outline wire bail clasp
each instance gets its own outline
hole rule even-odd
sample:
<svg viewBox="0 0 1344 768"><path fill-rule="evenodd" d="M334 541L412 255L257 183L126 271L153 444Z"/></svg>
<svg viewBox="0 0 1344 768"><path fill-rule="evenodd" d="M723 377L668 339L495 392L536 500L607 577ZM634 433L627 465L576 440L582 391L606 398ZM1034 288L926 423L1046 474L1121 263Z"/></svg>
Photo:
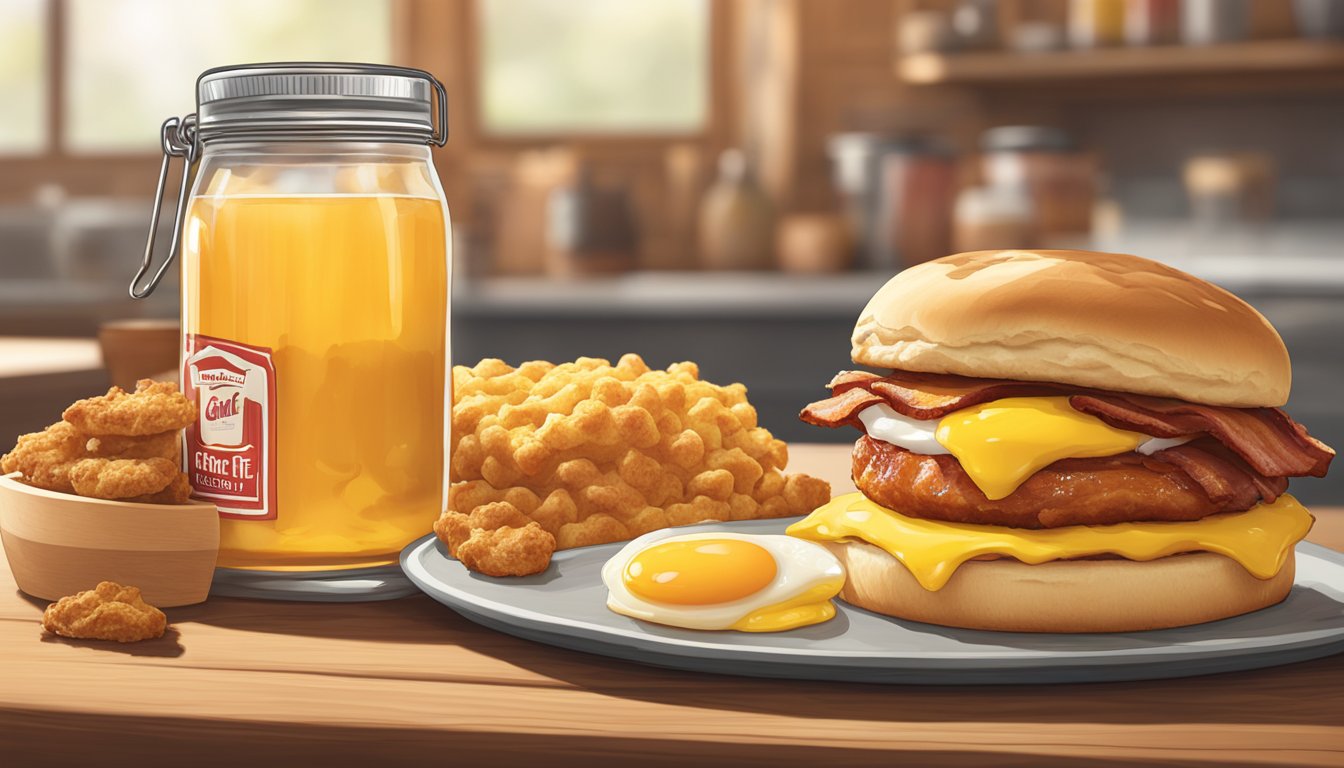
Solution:
<svg viewBox="0 0 1344 768"><path fill-rule="evenodd" d="M448 139L449 128L448 123L448 103L446 91L442 83L436 78L425 72L435 95L435 110L437 114L437 127L432 129L430 143L440 147L444 146Z"/></svg>
<svg viewBox="0 0 1344 768"><path fill-rule="evenodd" d="M190 173L198 153L196 114L189 114L182 118L172 117L164 122L161 128L161 141L163 156L157 184L145 251L141 265L130 284L129 293L133 299L143 299L149 296L159 284L179 251L181 240L181 224L188 198ZM163 263L147 285L141 287L140 282L151 269L157 232L165 187L172 157L184 157L177 205L173 223L173 231L169 252Z"/></svg>

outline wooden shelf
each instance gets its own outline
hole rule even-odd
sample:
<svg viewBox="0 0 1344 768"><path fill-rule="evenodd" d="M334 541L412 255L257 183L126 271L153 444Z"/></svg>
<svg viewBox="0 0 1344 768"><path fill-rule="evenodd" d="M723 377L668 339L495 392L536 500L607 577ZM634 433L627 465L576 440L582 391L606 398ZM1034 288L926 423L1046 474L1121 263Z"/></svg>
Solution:
<svg viewBox="0 0 1344 768"><path fill-rule="evenodd" d="M995 52L951 54L917 54L899 58L896 63L897 74L904 82L912 84L994 84L1183 76L1207 76L1309 72L1314 73L1344 73L1344 43L1290 39L1257 41L1201 47L1174 46L1119 48L1038 53Z"/></svg>

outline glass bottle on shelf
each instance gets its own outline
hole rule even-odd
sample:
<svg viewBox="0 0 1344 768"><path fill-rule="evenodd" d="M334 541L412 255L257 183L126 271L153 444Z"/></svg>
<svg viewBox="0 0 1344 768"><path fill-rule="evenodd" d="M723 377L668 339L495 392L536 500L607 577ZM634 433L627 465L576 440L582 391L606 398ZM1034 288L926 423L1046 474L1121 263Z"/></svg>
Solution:
<svg viewBox="0 0 1344 768"><path fill-rule="evenodd" d="M705 195L701 205L699 219L699 237L701 264L707 269L724 270L750 270L767 269L774 265L773 242L773 213L769 199L755 180L744 153L736 149L728 149L720 156L718 178Z"/></svg>
<svg viewBox="0 0 1344 768"><path fill-rule="evenodd" d="M1125 0L1071 0L1069 7L1068 26L1070 45L1075 48L1084 49L1121 45L1124 40L1125 12Z"/></svg>

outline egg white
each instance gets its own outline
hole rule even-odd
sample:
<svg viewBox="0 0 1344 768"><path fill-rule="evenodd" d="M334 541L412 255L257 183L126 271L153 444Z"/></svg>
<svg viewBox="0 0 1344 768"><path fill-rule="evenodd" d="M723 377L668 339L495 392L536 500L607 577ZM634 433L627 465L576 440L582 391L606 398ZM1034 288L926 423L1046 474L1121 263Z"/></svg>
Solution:
<svg viewBox="0 0 1344 768"><path fill-rule="evenodd" d="M607 605L615 612L645 621L686 628L706 630L727 629L757 610L785 602L827 582L843 582L845 574L841 563L826 549L812 542L783 535L750 535L720 532L704 533L679 533L674 529L659 529L632 540L603 565L602 578L609 591ZM719 540L741 540L761 546L774 558L777 570L775 578L761 590L734 601L700 606L676 605L649 601L631 592L624 583L623 575L627 565L637 554L650 546L668 541Z"/></svg>
<svg viewBox="0 0 1344 768"><path fill-rule="evenodd" d="M940 419L920 420L905 416L883 402L859 411L858 418L864 424L866 433L873 438L902 448L915 454L928 455L951 454L935 437ZM1147 455L1186 443L1195 438L1191 435L1173 438L1150 438L1135 449L1139 454Z"/></svg>

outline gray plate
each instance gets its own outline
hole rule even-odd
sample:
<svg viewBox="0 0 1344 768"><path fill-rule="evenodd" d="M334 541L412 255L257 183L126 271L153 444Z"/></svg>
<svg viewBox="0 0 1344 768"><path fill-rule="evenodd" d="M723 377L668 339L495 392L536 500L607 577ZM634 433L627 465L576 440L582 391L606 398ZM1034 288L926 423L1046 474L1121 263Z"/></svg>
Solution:
<svg viewBox="0 0 1344 768"><path fill-rule="evenodd" d="M597 546L557 552L546 572L526 578L498 579L468 572L432 535L409 545L400 556L403 570L420 589L472 621L515 636L570 649L669 668L763 677L924 684L1040 683L1158 679L1268 667L1344 652L1344 555L1310 543L1298 545L1296 583L1284 603L1248 615L1190 627L1125 634L1063 635L1008 633L956 629L888 618L837 601L838 615L826 623L781 633L704 632L648 624L608 611L599 569L624 543ZM730 530L745 533L779 533L795 519L692 525L686 531Z"/></svg>

